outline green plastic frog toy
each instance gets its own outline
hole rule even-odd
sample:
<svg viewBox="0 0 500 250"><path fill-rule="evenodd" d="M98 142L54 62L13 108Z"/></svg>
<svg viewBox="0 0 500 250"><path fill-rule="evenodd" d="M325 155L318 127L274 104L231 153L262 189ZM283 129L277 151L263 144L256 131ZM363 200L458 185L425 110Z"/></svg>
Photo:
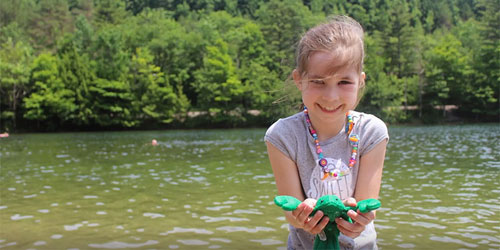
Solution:
<svg viewBox="0 0 500 250"><path fill-rule="evenodd" d="M381 205L380 201L376 199L368 199L357 202L357 206L353 207L346 207L338 197L334 195L326 195L319 198L311 215L312 216L318 211L322 211L325 215L329 217L329 222L323 231L326 238L320 237L320 234L316 235L314 243L314 250L325 249L330 249L339 250L340 248L338 237L339 237L340 232L334 219L340 217L352 223L352 221L346 213L350 210L359 211L363 213L378 209ZM277 196L274 200L275 204L287 211L293 211L298 207L301 201L291 196Z"/></svg>

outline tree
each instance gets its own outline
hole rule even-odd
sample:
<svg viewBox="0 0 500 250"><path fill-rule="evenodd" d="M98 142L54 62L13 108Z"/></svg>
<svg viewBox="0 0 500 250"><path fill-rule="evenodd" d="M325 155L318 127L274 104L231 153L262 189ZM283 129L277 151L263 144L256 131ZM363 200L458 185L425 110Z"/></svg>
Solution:
<svg viewBox="0 0 500 250"><path fill-rule="evenodd" d="M128 66L129 56L124 46L122 37L123 37L121 33L111 28L100 29L102 30L98 34L92 50L93 60L96 60L96 77L111 80L119 80L123 78Z"/></svg>
<svg viewBox="0 0 500 250"><path fill-rule="evenodd" d="M269 52L274 64L271 70L279 73L280 77L286 78L286 75L290 73L294 63L293 59L295 51L295 45L298 43L301 36L307 29L311 27L324 17L315 17L308 8L299 1L293 0L287 0L283 1L277 0L272 0L266 3L263 3L256 13L257 20L261 26L262 32L268 45L266 49Z"/></svg>
<svg viewBox="0 0 500 250"><path fill-rule="evenodd" d="M56 44L59 39L63 37L64 34L71 31L73 26L73 19L69 10L66 0L47 0L38 2L38 9L30 19L29 27L27 25L28 32L32 40L33 47L39 50L49 49L50 50L55 50Z"/></svg>
<svg viewBox="0 0 500 250"><path fill-rule="evenodd" d="M389 24L383 34L384 39L378 40L384 43L385 56L388 58L386 68L386 72L390 74L394 74L399 78L413 73L414 71L413 59L415 54L413 50L415 41L414 29L411 25L412 16L410 14L408 4L404 1L395 1L393 6L389 11Z"/></svg>
<svg viewBox="0 0 500 250"><path fill-rule="evenodd" d="M139 122L137 118L133 116L131 104L133 99L132 94L127 83L123 81L105 79L103 78L96 78L89 88L89 93L91 96L91 108L93 112L93 121L97 125L104 127L114 126L119 127L135 127Z"/></svg>
<svg viewBox="0 0 500 250"><path fill-rule="evenodd" d="M198 105L206 109L209 108L209 111L217 116L224 114L237 108L241 108L244 89L241 82L236 74L236 69L231 58L228 53L228 45L223 40L219 39L215 45L207 46L206 50L206 54L203 59L203 67L195 72L196 80L194 84L196 90L198 94Z"/></svg>
<svg viewBox="0 0 500 250"><path fill-rule="evenodd" d="M108 25L113 24L120 24L125 20L128 15L124 1L106 0L94 0L95 12L93 16L94 18L94 22L95 26L99 27Z"/></svg>
<svg viewBox="0 0 500 250"><path fill-rule="evenodd" d="M154 57L153 64L160 67L165 76L167 82L173 87L175 91L182 91L194 106L197 102L197 95L192 83L195 81L194 72L202 66L203 62L203 52L206 45L211 42L203 38L203 32L208 32L197 26L197 25L189 23L192 27L185 28L178 23L171 19L165 19L159 15L163 12L155 11L137 21L144 24L137 26L137 37L144 37L144 42L141 44L145 44Z"/></svg>
<svg viewBox="0 0 500 250"><path fill-rule="evenodd" d="M500 42L500 4L495 0L481 0L478 5L481 16L480 21L480 37L481 45L479 51L479 61L475 62L477 73L474 85L469 87L470 93L473 93L465 102L464 108L476 115L476 119L481 113L492 117L498 121L500 111L498 108L500 105L499 98L500 86Z"/></svg>
<svg viewBox="0 0 500 250"><path fill-rule="evenodd" d="M364 71L366 72L365 89L364 94L357 109L362 111L371 113L381 117L384 121L393 122L400 120L402 114L399 108L404 100L404 89L399 86L402 82L395 74L386 74L384 70L387 58L383 55L384 51L382 44L378 41L376 36L365 36L366 53L365 66Z"/></svg>
<svg viewBox="0 0 500 250"><path fill-rule="evenodd" d="M95 114L92 108L92 101L89 89L96 78L95 71L94 69L96 64L95 61L91 60L87 54L78 52L78 49L70 35L61 41L57 54L59 60L59 72L61 80L66 88L74 92L75 96L75 105L78 107L73 111L75 112L64 119L69 120L76 125L93 125L92 122L95 118Z"/></svg>
<svg viewBox="0 0 500 250"><path fill-rule="evenodd" d="M23 105L25 110L24 117L29 120L34 120L38 122L50 122L44 125L55 127L66 121L71 119L72 116L77 108L75 104L75 93L72 89L67 89L60 77L59 70L58 59L53 55L46 53L42 53L34 60L31 72L31 81L33 85L29 95L23 101Z"/></svg>
<svg viewBox="0 0 500 250"><path fill-rule="evenodd" d="M33 0L5 0L0 2L0 27L5 27L12 23L15 23L24 29L28 26L30 21L34 14L38 9L37 2Z"/></svg>
<svg viewBox="0 0 500 250"><path fill-rule="evenodd" d="M77 17L75 24L74 38L75 45L80 52L85 53L90 53L91 47L95 41L94 40L94 34L92 26L90 24L87 20L83 15L81 15Z"/></svg>
<svg viewBox="0 0 500 250"><path fill-rule="evenodd" d="M444 112L444 105L451 104L461 105L464 98L471 93L463 91L473 84L471 76L472 67L470 67L472 60L467 56L461 43L456 37L449 33L438 39L431 50L427 51L425 57L427 62L425 71L426 81L424 89L424 104L427 104L423 109L430 113L436 105L442 106Z"/></svg>
<svg viewBox="0 0 500 250"><path fill-rule="evenodd" d="M180 114L184 113L189 104L188 100L182 92L182 88L175 90L170 85L159 67L153 64L153 57L147 48L138 48L132 58L128 75L128 81L130 85L130 89L134 96L132 104L134 111L134 116L141 120L142 122L149 121L164 123L169 123Z"/></svg>
<svg viewBox="0 0 500 250"><path fill-rule="evenodd" d="M14 42L9 38L5 43L1 44L0 49L0 111L1 109L0 120L2 123L2 129L9 128L15 130L17 129L17 122L20 112L19 108L27 90L27 85L29 80L30 68L29 70L32 58L32 48L23 42Z"/></svg>
<svg viewBox="0 0 500 250"><path fill-rule="evenodd" d="M96 77L91 83L88 88L94 120L97 125L104 126L117 126L132 127L139 124L137 117L134 117L132 105L133 96L130 90L130 87L127 81L127 73L130 61L130 58L123 45L123 41L121 33L111 28L103 28L98 34L92 50L96 66L95 71Z"/></svg>

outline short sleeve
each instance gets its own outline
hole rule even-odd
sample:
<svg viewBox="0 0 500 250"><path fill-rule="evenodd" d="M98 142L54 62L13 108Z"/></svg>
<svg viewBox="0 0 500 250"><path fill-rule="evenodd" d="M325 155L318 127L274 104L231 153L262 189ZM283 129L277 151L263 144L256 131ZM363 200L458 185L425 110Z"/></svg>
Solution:
<svg viewBox="0 0 500 250"><path fill-rule="evenodd" d="M294 129L290 128L287 123L285 119L280 119L268 128L265 135L264 140L270 143L279 150L283 153L289 158L294 161L296 161L296 155L297 149L296 151L297 144L296 137L293 133Z"/></svg>
<svg viewBox="0 0 500 250"><path fill-rule="evenodd" d="M384 140L388 140L389 136L387 127L384 122L380 119L373 115L368 114L364 114L361 116L362 122L361 120L360 134L360 145L359 152L361 156L370 151L377 145Z"/></svg>

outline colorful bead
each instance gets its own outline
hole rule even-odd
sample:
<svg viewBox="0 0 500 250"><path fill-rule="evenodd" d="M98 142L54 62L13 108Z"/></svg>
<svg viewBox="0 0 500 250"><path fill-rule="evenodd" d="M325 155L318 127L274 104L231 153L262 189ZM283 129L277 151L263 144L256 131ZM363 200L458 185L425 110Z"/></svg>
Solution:
<svg viewBox="0 0 500 250"><path fill-rule="evenodd" d="M319 160L319 164L322 168L323 167L327 166L328 163L326 159L324 158L323 158Z"/></svg>
<svg viewBox="0 0 500 250"><path fill-rule="evenodd" d="M312 137L314 138L314 142L316 147L316 151L320 160L318 162L324 173L322 180L326 179L330 175L336 178L340 178L346 174L344 171L335 170L329 172L326 166L328 165L328 161L324 158L323 151L321 148L316 130L312 126L310 118L308 114L308 111L306 107L304 107L304 112L309 131ZM355 124L353 121L352 116L346 112L347 122L345 126L345 131L348 136L348 141L353 146L352 150L351 157L349 161L349 167L353 167L356 163L357 152L359 143L359 136L355 134L351 134Z"/></svg>
<svg viewBox="0 0 500 250"><path fill-rule="evenodd" d="M359 139L357 135L355 134L354 134L350 136L349 139L350 141L354 143L358 143Z"/></svg>

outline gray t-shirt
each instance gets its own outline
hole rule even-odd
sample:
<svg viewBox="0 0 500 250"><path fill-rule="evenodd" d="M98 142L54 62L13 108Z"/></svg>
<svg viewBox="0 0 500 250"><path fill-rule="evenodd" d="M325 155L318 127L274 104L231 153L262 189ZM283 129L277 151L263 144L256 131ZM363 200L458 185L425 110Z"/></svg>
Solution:
<svg viewBox="0 0 500 250"><path fill-rule="evenodd" d="M304 193L307 198L317 199L323 195L332 194L336 195L343 200L353 196L357 179L359 164L359 158L372 149L378 144L389 137L386 125L379 119L372 115L359 112L350 111L355 124L351 134L356 134L360 137L356 164L351 168L347 167L352 153L352 147L349 142L347 133L343 129L335 136L319 143L328 162L328 167L339 173L342 173L341 177L329 177L323 181L323 172L318 163L318 156L313 138L309 132L303 111L294 115L277 121L266 131L265 140L273 145L296 163ZM372 222L365 229L363 233L354 240L341 234L339 238L341 247L345 249L376 249L376 233ZM312 249L314 236L300 229L297 229L290 225L290 232L288 243L288 249Z"/></svg>

